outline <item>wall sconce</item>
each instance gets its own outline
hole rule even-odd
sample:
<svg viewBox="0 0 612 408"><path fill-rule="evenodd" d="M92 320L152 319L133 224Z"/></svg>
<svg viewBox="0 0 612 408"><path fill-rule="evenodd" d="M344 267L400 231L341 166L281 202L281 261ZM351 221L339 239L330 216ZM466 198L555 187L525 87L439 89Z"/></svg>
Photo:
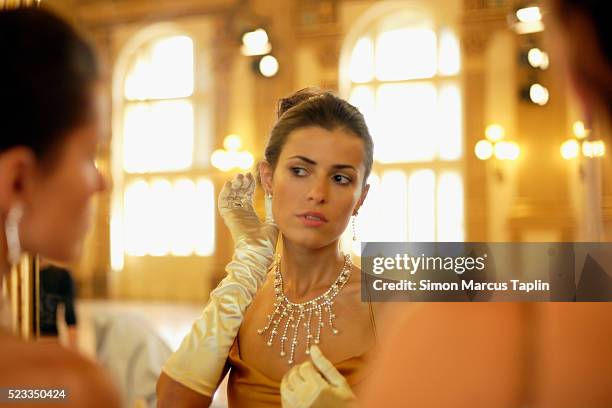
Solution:
<svg viewBox="0 0 612 408"><path fill-rule="evenodd" d="M550 95L548 89L539 83L536 82L529 85L522 90L521 94L525 100L529 101L537 105L542 106L546 105L548 103Z"/></svg>
<svg viewBox="0 0 612 408"><path fill-rule="evenodd" d="M494 157L498 160L504 160L513 161L517 160L520 155L520 148L517 142L505 140L505 130L500 124L492 124L486 127L485 134L486 138L481 140L476 143L474 150L476 157L481 160L487 160Z"/></svg>
<svg viewBox="0 0 612 408"><path fill-rule="evenodd" d="M237 135L232 134L227 136L226 136L223 143L224 149L218 149L213 152L211 156L211 162L214 167L225 172L238 168L244 170L248 170L253 165L254 161L253 155L247 151L240 151L242 144L242 139Z"/></svg>
<svg viewBox="0 0 612 408"><path fill-rule="evenodd" d="M540 32L544 30L544 25L542 21L542 13L541 8L535 5L531 5L531 6L520 8L508 16L508 23L513 30L520 35Z"/></svg>
<svg viewBox="0 0 612 408"><path fill-rule="evenodd" d="M538 68L542 70L546 70L549 65L549 61L548 54L540 49L536 47L531 47L527 52L526 57L528 62L530 66L534 68Z"/></svg>
<svg viewBox="0 0 612 408"><path fill-rule="evenodd" d="M270 54L272 47L266 30L262 28L258 28L251 31L245 32L242 36L241 54L248 57L258 57L253 60L252 67L255 72L266 78L274 77L279 72L279 63L277 58Z"/></svg>
<svg viewBox="0 0 612 408"><path fill-rule="evenodd" d="M253 68L256 72L265 77L268 78L274 77L279 71L279 63L276 57L272 55L266 55L254 61Z"/></svg>
<svg viewBox="0 0 612 408"><path fill-rule="evenodd" d="M541 71L548 69L550 63L548 53L537 46L538 42L538 36L534 35L528 35L519 40L522 44L520 54L520 61L526 75L526 81L522 84L528 84L520 88L520 95L522 99L543 107L548 103L550 97L549 90L540 82L539 78ZM513 13L508 16L508 24L518 35L539 33L545 29L542 20L542 9L533 1L523 7L518 9Z"/></svg>
<svg viewBox="0 0 612 408"><path fill-rule="evenodd" d="M247 56L258 56L268 54L272 48L269 39L268 35L265 29L261 28L254 29L256 30L246 32L242 36L242 40L241 51L242 55Z"/></svg>
<svg viewBox="0 0 612 408"><path fill-rule="evenodd" d="M587 137L590 132L585 126L582 121L575 121L572 128L574 135L574 139L569 139L562 143L560 147L560 154L564 159L569 160L576 158L581 154L585 157L590 158L601 157L605 155L605 145L603 141L599 140L590 141L586 140Z"/></svg>

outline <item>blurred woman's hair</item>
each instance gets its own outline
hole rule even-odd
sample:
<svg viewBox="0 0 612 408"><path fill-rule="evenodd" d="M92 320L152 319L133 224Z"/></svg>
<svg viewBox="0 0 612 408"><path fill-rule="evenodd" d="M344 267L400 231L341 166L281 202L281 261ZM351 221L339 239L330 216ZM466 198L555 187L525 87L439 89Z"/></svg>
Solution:
<svg viewBox="0 0 612 408"><path fill-rule="evenodd" d="M587 87L592 97L597 99L597 103L602 104L608 115L612 115L612 42L608 39L612 38L612 28L610 23L609 2L604 0L549 0L549 4L552 8L553 14L563 30L567 32L567 37L573 37L574 47L564 44L566 49L568 62L574 75L581 85Z"/></svg>
<svg viewBox="0 0 612 408"><path fill-rule="evenodd" d="M346 101L328 91L324 91L314 88L305 88L285 98L280 99L278 103L277 114L278 119L271 131L269 139L264 155L265 160L275 169L282 150L290 134L297 129L312 127L319 127L331 131L337 129L343 129L353 134L363 141L365 154L364 161L365 172L363 182L364 186L371 170L373 161L373 141L363 116L359 110Z"/></svg>
<svg viewBox="0 0 612 408"><path fill-rule="evenodd" d="M39 8L22 8L0 12L0 55L2 59L0 66L0 152L19 146L29 147L39 160L51 157L52 150L60 145L66 133L84 123L92 113L91 98L94 82L100 77L94 49L78 35L72 27L51 13Z"/></svg>

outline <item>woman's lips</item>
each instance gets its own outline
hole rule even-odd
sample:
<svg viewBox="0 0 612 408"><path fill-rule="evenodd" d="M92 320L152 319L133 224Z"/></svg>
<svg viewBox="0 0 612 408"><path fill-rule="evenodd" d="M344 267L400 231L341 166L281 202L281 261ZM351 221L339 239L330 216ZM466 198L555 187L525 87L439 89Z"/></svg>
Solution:
<svg viewBox="0 0 612 408"><path fill-rule="evenodd" d="M298 217L302 222L305 225L309 227L318 227L328 222L324 215L322 213L312 212L306 212L308 213L299 214Z"/></svg>

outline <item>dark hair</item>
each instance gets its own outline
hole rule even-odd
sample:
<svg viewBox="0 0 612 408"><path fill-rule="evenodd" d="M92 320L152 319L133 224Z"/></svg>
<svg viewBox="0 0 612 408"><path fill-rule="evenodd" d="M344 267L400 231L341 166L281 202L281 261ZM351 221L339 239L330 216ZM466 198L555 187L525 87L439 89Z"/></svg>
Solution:
<svg viewBox="0 0 612 408"><path fill-rule="evenodd" d="M550 2L558 20L564 25L576 18L576 14L581 14L589 20L589 24L592 28L595 35L596 47L602 58L601 61L604 66L600 67L601 71L589 67L590 63L589 58L584 57L576 68L579 70L583 81L587 82L597 95L607 105L608 113L612 113L612 88L610 85L610 73L612 70L612 43L608 40L612 35L612 30L609 20L609 12L607 12L609 6L609 2L602 0L555 0ZM594 60L598 60L595 56L591 56Z"/></svg>
<svg viewBox="0 0 612 408"><path fill-rule="evenodd" d="M0 152L18 146L28 146L38 158L46 158L51 151L59 145L66 132L84 123L91 111L91 86L99 76L98 66L93 49L80 37L70 25L51 13L39 8L22 8L0 12L0 86Z"/></svg>
<svg viewBox="0 0 612 408"><path fill-rule="evenodd" d="M278 120L272 129L264 155L265 159L274 170L276 166L282 149L289 135L297 129L308 127L320 127L330 131L339 128L345 129L353 133L363 141L365 149L365 157L364 162L365 172L363 182L364 186L373 165L373 142L363 116L354 106L330 92L312 88L305 88L288 97L281 99L278 104L277 113Z"/></svg>
<svg viewBox="0 0 612 408"><path fill-rule="evenodd" d="M609 64L612 63L612 45L609 40L612 35L612 30L610 26L608 9L609 3L603 0L557 0L556 4L561 18L565 20L571 19L574 13L578 11L583 13L591 20L598 42L599 47L603 55Z"/></svg>

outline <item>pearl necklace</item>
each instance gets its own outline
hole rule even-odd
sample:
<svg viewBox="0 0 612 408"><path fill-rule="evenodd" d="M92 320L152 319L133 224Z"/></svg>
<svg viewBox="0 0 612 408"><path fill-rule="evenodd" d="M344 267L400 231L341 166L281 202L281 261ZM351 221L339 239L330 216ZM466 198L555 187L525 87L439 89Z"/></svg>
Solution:
<svg viewBox="0 0 612 408"><path fill-rule="evenodd" d="M287 342L291 336L288 364L293 364L294 360L295 350L298 344L298 338L301 322L306 331L306 355L310 354L311 340L316 344L320 344L321 330L324 326L324 313L327 314L328 325L334 335L340 333L334 325L335 315L332 310L334 300L349 279L352 269L351 256L345 253L345 260L339 275L329 289L321 295L309 301L301 303L291 302L284 293L282 276L280 270L280 257L276 263L274 285L275 294L274 311L267 316L268 320L266 326L256 331L262 336L269 332L267 345L271 347L276 336L282 331L280 338L280 356L284 358L287 354L285 347ZM313 335L311 326L313 318L317 321Z"/></svg>

